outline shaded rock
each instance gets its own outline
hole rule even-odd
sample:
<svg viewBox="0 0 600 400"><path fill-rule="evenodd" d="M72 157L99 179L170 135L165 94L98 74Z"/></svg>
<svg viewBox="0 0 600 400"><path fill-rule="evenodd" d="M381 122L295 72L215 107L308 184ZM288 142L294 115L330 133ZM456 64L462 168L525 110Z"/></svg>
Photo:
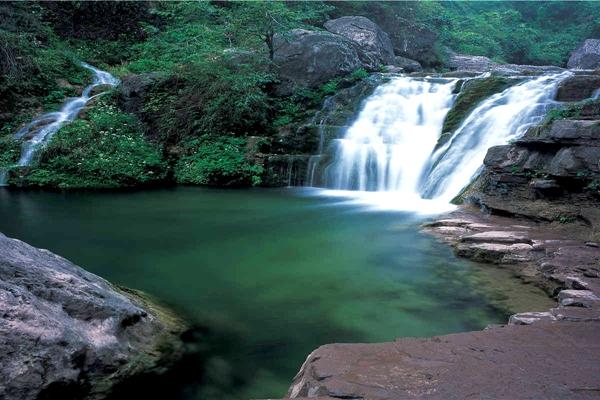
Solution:
<svg viewBox="0 0 600 400"><path fill-rule="evenodd" d="M0 397L13 400L42 398L101 399L112 393L115 387L143 375L162 374L182 356L182 345L178 336L184 329L182 322L133 292L118 289L99 277L46 250L41 250L0 234L0 340Z"/></svg>
<svg viewBox="0 0 600 400"><path fill-rule="evenodd" d="M280 95L290 95L296 86L313 88L325 83L333 78L350 73L363 66L358 54L356 43L345 37L328 32L312 31L301 29L295 29L287 33L275 35L274 42L274 62L277 67L280 81L276 91Z"/></svg>
<svg viewBox="0 0 600 400"><path fill-rule="evenodd" d="M122 78L121 84L119 87L119 101L120 105L124 111L137 114L141 112L147 95L152 86L156 84L159 79L159 75L155 73L144 73L146 74L128 75Z"/></svg>
<svg viewBox="0 0 600 400"><path fill-rule="evenodd" d="M395 65L403 69L403 71L409 73L422 71L422 67L420 63L418 61L412 60L411 59L400 56L395 56L394 59L394 65Z"/></svg>
<svg viewBox="0 0 600 400"><path fill-rule="evenodd" d="M559 84L555 99L558 101L572 102L570 101L580 101L591 97L598 88L600 88L600 75L574 75L565 79Z"/></svg>
<svg viewBox="0 0 600 400"><path fill-rule="evenodd" d="M579 69L591 69L600 68L600 39L586 39L580 47L573 52L567 64L568 68Z"/></svg>
<svg viewBox="0 0 600 400"><path fill-rule="evenodd" d="M394 52L391 41L386 33L376 24L366 17L358 16L347 16L327 21L323 26L330 32L348 38L357 44L358 55L365 68L372 70L378 69L380 66L394 63Z"/></svg>

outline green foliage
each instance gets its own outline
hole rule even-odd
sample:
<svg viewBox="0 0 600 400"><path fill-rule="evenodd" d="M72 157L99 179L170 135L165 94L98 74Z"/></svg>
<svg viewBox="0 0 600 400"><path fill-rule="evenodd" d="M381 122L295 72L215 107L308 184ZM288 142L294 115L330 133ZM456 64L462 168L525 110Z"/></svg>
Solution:
<svg viewBox="0 0 600 400"><path fill-rule="evenodd" d="M11 166L15 164L18 160L20 155L20 143L16 140L10 135L5 136L0 136L0 169L6 168Z"/></svg>
<svg viewBox="0 0 600 400"><path fill-rule="evenodd" d="M246 156L247 148L246 139L233 137L215 137L206 135L198 139L191 140L185 143L187 155L180 158L175 169L175 177L178 183L221 186L255 186L261 183L262 166L251 163Z"/></svg>
<svg viewBox="0 0 600 400"><path fill-rule="evenodd" d="M60 129L47 147L43 149L39 157L39 162L25 178L25 183L32 186L60 188L111 188L150 184L164 179L166 175L166 165L162 159L159 147L149 142L144 138L139 122L132 116L119 111L110 99L102 98L88 113L87 118L74 121Z"/></svg>
<svg viewBox="0 0 600 400"><path fill-rule="evenodd" d="M542 126L546 126L550 125L553 121L563 119L576 119L580 118L586 109L592 110L600 106L600 100L598 99L591 100L590 98L586 100L571 104L568 104L560 108L550 110L546 115L542 124ZM594 117L598 118L600 115L595 115Z"/></svg>
<svg viewBox="0 0 600 400"><path fill-rule="evenodd" d="M498 61L525 64L538 64L565 65L570 53L584 39L598 34L600 25L600 3L587 2L440 2L441 8L434 20L427 21L433 30L439 32L441 42L458 52L467 54L488 56Z"/></svg>
<svg viewBox="0 0 600 400"><path fill-rule="evenodd" d="M576 217L569 215L559 214L554 217L554 220L562 224L573 223L576 221Z"/></svg>

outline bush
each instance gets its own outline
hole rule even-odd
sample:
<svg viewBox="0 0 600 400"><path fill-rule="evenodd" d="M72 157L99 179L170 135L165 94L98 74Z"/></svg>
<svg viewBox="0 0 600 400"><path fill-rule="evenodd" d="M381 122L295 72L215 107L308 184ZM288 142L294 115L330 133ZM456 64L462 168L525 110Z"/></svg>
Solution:
<svg viewBox="0 0 600 400"><path fill-rule="evenodd" d="M247 151L247 141L243 138L205 136L199 139L191 140L185 144L187 155L182 156L175 167L175 176L178 183L219 186L258 186L261 182L262 166L252 164L246 155Z"/></svg>
<svg viewBox="0 0 600 400"><path fill-rule="evenodd" d="M12 137L12 135L0 137L0 169L7 168L15 164L19 160L20 152L20 143Z"/></svg>
<svg viewBox="0 0 600 400"><path fill-rule="evenodd" d="M25 183L32 186L63 188L113 188L149 184L163 180L166 175L166 164L163 160L158 146L149 142L144 138L140 124L133 116L120 112L112 103L110 99L104 98L99 101L84 119L77 120L60 129L46 148L40 153L38 165L33 167L25 179Z"/></svg>

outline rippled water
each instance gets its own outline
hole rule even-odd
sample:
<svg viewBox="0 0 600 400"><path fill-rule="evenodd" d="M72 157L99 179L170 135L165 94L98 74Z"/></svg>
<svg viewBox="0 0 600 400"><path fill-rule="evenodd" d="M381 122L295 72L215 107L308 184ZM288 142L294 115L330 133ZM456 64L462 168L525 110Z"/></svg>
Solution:
<svg viewBox="0 0 600 400"><path fill-rule="evenodd" d="M188 387L171 398L199 399L280 398L309 352L324 343L389 341L400 336L427 336L482 328L488 324L505 322L509 309L542 307L546 300L533 289L525 290L502 271L484 268L456 259L448 248L419 232L420 217L398 212L373 211L339 197L315 196L316 191L300 189L226 191L190 188L123 193L49 193L0 190L0 232L53 251L118 284L144 290L179 311L210 333L200 339L207 350L201 385ZM506 286L524 296L518 304L506 302Z"/></svg>

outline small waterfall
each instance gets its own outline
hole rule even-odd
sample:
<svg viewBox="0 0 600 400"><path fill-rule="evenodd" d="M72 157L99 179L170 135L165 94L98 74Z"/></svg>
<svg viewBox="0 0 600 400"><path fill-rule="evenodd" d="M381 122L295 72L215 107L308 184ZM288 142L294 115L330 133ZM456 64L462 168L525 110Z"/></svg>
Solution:
<svg viewBox="0 0 600 400"><path fill-rule="evenodd" d="M561 74L540 77L518 84L490 97L477 106L454 133L446 145L437 151L432 157L435 167L429 174L422 190L424 197L449 202L461 192L478 174L488 149L493 146L506 144L524 134L527 129L541 121L549 109L559 104L553 100L557 84L572 73L566 72Z"/></svg>
<svg viewBox="0 0 600 400"><path fill-rule="evenodd" d="M36 118L17 132L14 138L23 140L20 159L15 166L29 166L38 150L50 141L52 137L63 125L74 120L89 100L102 94L90 96L93 89L103 85L115 86L119 84L119 80L107 72L98 69L86 63L82 63L81 66L93 72L93 82L84 89L80 97L68 99L64 104L60 111L47 113ZM4 170L0 172L0 185L5 185L8 171Z"/></svg>
<svg viewBox="0 0 600 400"><path fill-rule="evenodd" d="M553 100L558 83L572 73L562 73L530 78L484 100L470 113L444 146L435 151L437 142L442 132L443 122L455 99L453 92L458 79L443 79L398 77L379 87L366 102L353 125L346 132L344 138L333 142L334 161L325 169L325 187L336 191L326 191L328 195L339 194L388 208L427 212L441 212L452 208L450 203L474 178L480 170L487 150L492 146L504 144L522 135L528 127L540 122L548 110L559 103ZM309 175L315 176L309 165Z"/></svg>
<svg viewBox="0 0 600 400"><path fill-rule="evenodd" d="M445 116L451 106L454 97L453 90L457 80L445 80L415 79L399 77L384 85L380 86L367 101L356 121L347 131L344 138L335 141L336 150L335 161L327 170L327 186L335 189L369 191L398 191L408 194L417 194L419 181L428 163L431 152L439 137Z"/></svg>

